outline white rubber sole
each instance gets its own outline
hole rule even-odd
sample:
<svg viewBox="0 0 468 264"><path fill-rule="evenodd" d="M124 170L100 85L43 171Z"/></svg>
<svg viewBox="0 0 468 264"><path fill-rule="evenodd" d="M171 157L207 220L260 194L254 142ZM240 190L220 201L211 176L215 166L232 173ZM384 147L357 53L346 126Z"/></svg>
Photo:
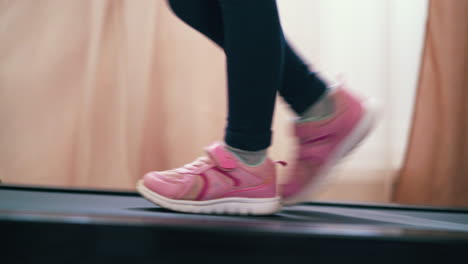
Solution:
<svg viewBox="0 0 468 264"><path fill-rule="evenodd" d="M283 200L283 205L293 205L307 200L312 195L318 191L334 178L329 173L333 166L349 153L362 142L364 138L368 135L374 126L378 110L377 104L373 99L368 99L362 103L366 111L365 115L340 146L331 155L330 159L323 167L316 180L309 182L302 191L299 192L295 195Z"/></svg>
<svg viewBox="0 0 468 264"><path fill-rule="evenodd" d="M191 201L170 199L160 195L145 187L141 179L137 184L137 191L144 197L150 201L164 208L179 212L205 214L218 214L241 215L267 215L277 213L281 208L281 197L265 198L236 198L238 197L216 199L204 201Z"/></svg>

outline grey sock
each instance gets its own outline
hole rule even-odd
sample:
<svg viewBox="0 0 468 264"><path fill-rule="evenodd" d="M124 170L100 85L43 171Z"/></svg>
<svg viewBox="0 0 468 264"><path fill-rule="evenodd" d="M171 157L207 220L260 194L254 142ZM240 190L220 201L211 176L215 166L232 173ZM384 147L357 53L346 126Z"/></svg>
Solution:
<svg viewBox="0 0 468 264"><path fill-rule="evenodd" d="M235 148L231 147L226 144L226 149L230 151L232 153L244 163L250 166L257 166L261 164L262 164L266 157L267 151L266 149L257 151L248 151Z"/></svg>
<svg viewBox="0 0 468 264"><path fill-rule="evenodd" d="M296 122L300 123L314 121L322 120L327 118L328 117L333 113L334 109L334 103L332 99L329 95L331 91L332 90L328 89L321 99L309 107L304 113L300 115L299 120Z"/></svg>

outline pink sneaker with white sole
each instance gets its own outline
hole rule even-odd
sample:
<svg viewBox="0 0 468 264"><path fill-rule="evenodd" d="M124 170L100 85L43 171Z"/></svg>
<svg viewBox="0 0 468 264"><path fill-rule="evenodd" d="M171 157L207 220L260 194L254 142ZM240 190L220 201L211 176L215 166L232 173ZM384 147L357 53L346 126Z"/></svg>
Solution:
<svg viewBox="0 0 468 264"><path fill-rule="evenodd" d="M334 102L334 113L327 118L322 120L299 123L294 123L294 130L298 145L296 151L295 161L292 165L292 169L285 184L282 185L282 195L284 205L290 205L305 201L318 190L323 183L330 169L342 158L352 150L366 137L373 126L375 110L374 104L369 100L363 101L359 99L346 90L341 86L331 91L329 95Z"/></svg>
<svg viewBox="0 0 468 264"><path fill-rule="evenodd" d="M193 162L180 168L166 171L148 173L137 183L137 190L147 199L162 207L176 211L194 213L239 214L246 214L259 215L272 214L280 210L281 206L280 197L277 193L276 171L275 162L268 158L260 165L253 167L245 165L226 149L223 143L217 142L206 148L207 156L199 158Z"/></svg>

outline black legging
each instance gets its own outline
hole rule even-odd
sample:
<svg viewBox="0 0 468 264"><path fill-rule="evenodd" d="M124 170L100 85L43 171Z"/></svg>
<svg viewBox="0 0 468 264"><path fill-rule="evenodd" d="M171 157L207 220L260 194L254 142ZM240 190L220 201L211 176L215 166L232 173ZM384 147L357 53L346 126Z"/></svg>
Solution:
<svg viewBox="0 0 468 264"><path fill-rule="evenodd" d="M175 14L186 23L203 34L224 49L227 60L228 84L228 119L224 141L232 147L252 151L264 149L271 145L271 127L276 95L277 91L297 114L301 114L311 105L320 98L326 89L326 85L302 60L292 49L286 41L282 31L275 0L169 0L170 6Z"/></svg>

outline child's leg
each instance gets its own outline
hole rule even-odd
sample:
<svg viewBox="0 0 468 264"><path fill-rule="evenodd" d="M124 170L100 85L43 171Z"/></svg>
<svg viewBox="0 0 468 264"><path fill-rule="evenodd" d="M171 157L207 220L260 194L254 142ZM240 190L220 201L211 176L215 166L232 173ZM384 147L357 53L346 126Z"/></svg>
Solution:
<svg viewBox="0 0 468 264"><path fill-rule="evenodd" d="M364 138L372 123L369 119L369 114L364 106L354 99L342 99L344 92L330 93L325 84L294 51L284 39L284 56L283 79L279 89L280 94L300 118L295 126L296 135L300 144L294 148L298 151L289 180L285 187L282 195L290 202L299 201L301 193L310 194L311 187L315 186L316 179L326 174L326 167L331 167L340 157L339 152L346 153ZM171 6L175 14L192 27L208 37L222 48L224 48L224 33L221 9L218 0L198 0L194 1L176 0L170 0ZM350 108L358 109L362 107L363 113L357 113ZM361 121L346 126L352 119ZM312 158L303 158L303 153L309 153ZM327 125L322 124L316 120L324 120ZM334 121L330 122L327 117L333 117ZM329 135L345 135L341 137L333 136L325 136ZM335 113L339 113L339 119Z"/></svg>
<svg viewBox="0 0 468 264"><path fill-rule="evenodd" d="M222 0L218 1L223 27L223 44L227 59L229 107L225 143L217 143L207 148L207 155L177 169L147 173L137 187L142 195L163 207L184 212L252 214L268 214L276 212L280 207L280 198L277 191L275 163L266 156L266 148L271 144L271 125L276 95L282 81L284 40L282 36L275 0ZM262 150L264 158L259 163L252 165L232 155L239 153L249 155ZM214 29L209 25L208 31Z"/></svg>
<svg viewBox="0 0 468 264"><path fill-rule="evenodd" d="M219 0L223 20L224 38L224 49L227 60L228 82L228 122L225 139L226 143L232 147L244 150L255 151L265 149L271 145L271 127L276 95L282 81L284 58L284 41L275 0L258 0L254 1L236 0Z"/></svg>
<svg viewBox="0 0 468 264"><path fill-rule="evenodd" d="M298 115L303 115L307 109L320 99L326 90L326 85L317 74L314 73L310 68L296 53L284 38L284 34L281 34L284 42L284 57L283 80L279 88L279 93ZM214 42L219 46L224 49L224 37L223 22L219 0L195 0L191 1L181 0L169 0L170 7L177 16L191 27L203 34Z"/></svg>
<svg viewBox="0 0 468 264"><path fill-rule="evenodd" d="M250 154L268 147L272 138L270 130L276 90L281 94L301 118L295 125L296 134L298 141L296 160L291 175L291 180L285 185L283 196L290 202L297 202L315 186L318 179L337 161L363 139L372 124L372 117L366 106L356 98L342 89L332 93L328 91L325 84L294 52L284 39L274 0L169 0L173 10L184 21L211 39L224 49L227 57L229 94L229 115L225 141L232 147L239 148L234 150L228 146L216 145L209 154L209 159L173 171L153 172L146 175L142 184L150 189L149 193L164 196L149 199L157 203L168 202L166 207L186 211L190 209L179 209L180 201L194 200L194 204L181 203L196 211L213 211L212 205L200 205L197 201L213 201L214 197L223 197L232 187L223 184L232 180L246 183L241 186L234 186L234 189L245 188L241 193L236 193L236 197L256 197L247 199L255 213L275 211L278 205L275 196L275 173L270 159L265 159L263 163L253 166L238 163L229 152L237 154L241 151ZM233 209L229 204L224 207L224 202L218 205L224 210ZM242 208L244 200L236 201L234 205ZM263 201L257 197L266 197L267 207L262 206ZM254 179L263 181L256 183L250 181ZM230 178L224 180L222 174ZM163 199L174 197L168 201ZM217 192L211 194L211 189ZM210 183L217 182L216 186Z"/></svg>

